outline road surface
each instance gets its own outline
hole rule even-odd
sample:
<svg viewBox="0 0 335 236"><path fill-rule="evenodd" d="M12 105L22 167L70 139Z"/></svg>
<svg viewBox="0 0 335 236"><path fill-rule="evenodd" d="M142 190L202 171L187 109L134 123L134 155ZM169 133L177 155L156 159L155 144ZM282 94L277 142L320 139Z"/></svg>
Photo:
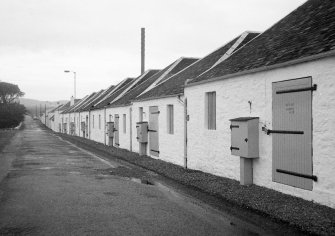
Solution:
<svg viewBox="0 0 335 236"><path fill-rule="evenodd" d="M140 173L131 166L116 162L103 160L98 156L79 148L55 135L51 132L43 129L31 117L26 117L25 129L19 132L5 148L0 155L0 163L11 163L6 173L0 173L0 235L266 235L271 234L255 225L233 217L189 196L185 196L159 183L151 184L140 180L140 176L148 176L152 173ZM132 178L132 172L136 178Z"/></svg>

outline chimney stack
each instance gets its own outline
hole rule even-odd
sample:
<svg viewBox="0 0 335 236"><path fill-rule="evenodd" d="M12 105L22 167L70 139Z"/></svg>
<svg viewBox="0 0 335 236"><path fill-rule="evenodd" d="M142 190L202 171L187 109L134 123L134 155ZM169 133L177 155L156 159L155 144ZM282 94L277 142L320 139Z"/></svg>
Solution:
<svg viewBox="0 0 335 236"><path fill-rule="evenodd" d="M141 74L143 74L145 70L145 28L141 28Z"/></svg>
<svg viewBox="0 0 335 236"><path fill-rule="evenodd" d="M75 104L75 100L74 96L71 96L70 101L70 106L71 106Z"/></svg>

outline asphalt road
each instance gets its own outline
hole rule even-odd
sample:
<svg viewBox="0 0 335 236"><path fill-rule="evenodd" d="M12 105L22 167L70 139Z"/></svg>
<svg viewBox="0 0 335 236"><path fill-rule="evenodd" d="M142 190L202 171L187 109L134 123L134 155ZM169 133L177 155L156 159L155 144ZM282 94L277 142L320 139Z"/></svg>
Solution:
<svg viewBox="0 0 335 236"><path fill-rule="evenodd" d="M255 225L235 218L189 196L185 196L159 183L152 184L140 180L141 176L149 177L152 173L140 173L131 166L123 163L104 160L94 154L81 149L43 129L28 116L25 122L25 129L19 132L4 149L0 157L0 165L5 163L9 167L6 172L0 173L0 235L268 235L269 233Z"/></svg>

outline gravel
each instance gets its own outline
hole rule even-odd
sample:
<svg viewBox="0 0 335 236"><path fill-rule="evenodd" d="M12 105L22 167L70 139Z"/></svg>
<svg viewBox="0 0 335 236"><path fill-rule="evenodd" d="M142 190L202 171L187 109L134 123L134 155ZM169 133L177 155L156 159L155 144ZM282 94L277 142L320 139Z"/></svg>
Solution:
<svg viewBox="0 0 335 236"><path fill-rule="evenodd" d="M115 157L155 172L163 176L170 178L183 184L200 190L241 207L250 209L278 221L292 225L309 234L326 235L335 235L335 209L289 195L270 189L256 185L246 186L240 185L238 181L195 170L186 169L180 166L174 164L144 156L122 149L112 147L79 137L56 133L63 138L74 143L83 148L92 148L109 154Z"/></svg>

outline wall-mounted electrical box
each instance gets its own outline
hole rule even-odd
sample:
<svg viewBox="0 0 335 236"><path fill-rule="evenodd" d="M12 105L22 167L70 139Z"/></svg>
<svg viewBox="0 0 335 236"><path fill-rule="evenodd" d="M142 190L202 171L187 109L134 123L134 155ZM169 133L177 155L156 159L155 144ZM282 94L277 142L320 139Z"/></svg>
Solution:
<svg viewBox="0 0 335 236"><path fill-rule="evenodd" d="M246 158L259 158L259 117L240 117L239 118L231 119L231 123L230 127L231 131L231 147L230 147L232 155L234 155Z"/></svg>
<svg viewBox="0 0 335 236"><path fill-rule="evenodd" d="M240 185L248 185L253 184L253 158L259 158L259 117L238 117L240 118L230 119L231 123L230 127L231 131L231 146L230 148L232 155L240 156Z"/></svg>
<svg viewBox="0 0 335 236"><path fill-rule="evenodd" d="M85 122L81 122L81 131L85 131L86 126L85 128Z"/></svg>
<svg viewBox="0 0 335 236"><path fill-rule="evenodd" d="M114 126L114 122L107 122L107 133L108 137L113 138L114 136L114 130L115 132Z"/></svg>
<svg viewBox="0 0 335 236"><path fill-rule="evenodd" d="M136 123L137 133L137 139L139 143L147 143L148 141L148 122L138 122Z"/></svg>

